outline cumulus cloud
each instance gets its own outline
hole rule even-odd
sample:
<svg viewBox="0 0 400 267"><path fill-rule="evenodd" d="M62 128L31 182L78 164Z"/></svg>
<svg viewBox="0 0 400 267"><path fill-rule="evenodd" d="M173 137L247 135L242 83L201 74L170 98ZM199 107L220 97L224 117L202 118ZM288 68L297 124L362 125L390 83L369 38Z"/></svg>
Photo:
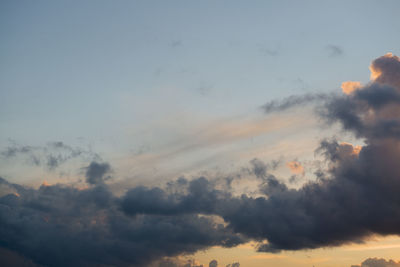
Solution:
<svg viewBox="0 0 400 267"><path fill-rule="evenodd" d="M93 185L103 183L107 180L112 178L110 175L106 175L111 172L111 166L107 163L105 163L91 162L89 166L85 168L86 170L85 176L86 178L86 182Z"/></svg>
<svg viewBox="0 0 400 267"><path fill-rule="evenodd" d="M360 264L362 265L353 265L350 267L400 267L400 262L396 262L392 260L387 260L380 258L381 259L375 258L369 258L367 259Z"/></svg>
<svg viewBox="0 0 400 267"><path fill-rule="evenodd" d="M391 53L387 53L387 54L374 60L370 66L371 75L371 79L381 84L386 84L392 86L396 88L400 88L400 79L399 75L400 69L400 57L396 56Z"/></svg>
<svg viewBox="0 0 400 267"><path fill-rule="evenodd" d="M371 69L379 73L371 83L355 91L351 95L333 97L325 106L321 113L330 123L339 122L346 131L353 132L358 138L366 138L370 141L388 138L398 138L400 134L400 86L398 77L400 72L400 61L398 57L385 55L373 61Z"/></svg>
<svg viewBox="0 0 400 267"><path fill-rule="evenodd" d="M345 81L347 82L343 82L341 86L343 93L347 94L351 94L352 93L358 89L360 89L362 87L361 82L355 81Z"/></svg>
<svg viewBox="0 0 400 267"><path fill-rule="evenodd" d="M223 225L215 223L212 219L192 213L164 216L150 213L133 216L125 212L121 205L124 199L113 195L105 184L101 184L83 190L59 184L58 185L42 186L38 189L28 188L0 179L0 186L12 187L18 194L8 194L0 197L0 247L11 249L32 260L36 263L48 266L96 266L101 264L123 266L144 266L152 261L167 256L174 256L184 253L190 253L212 246L223 246L230 247L245 241L242 237Z"/></svg>

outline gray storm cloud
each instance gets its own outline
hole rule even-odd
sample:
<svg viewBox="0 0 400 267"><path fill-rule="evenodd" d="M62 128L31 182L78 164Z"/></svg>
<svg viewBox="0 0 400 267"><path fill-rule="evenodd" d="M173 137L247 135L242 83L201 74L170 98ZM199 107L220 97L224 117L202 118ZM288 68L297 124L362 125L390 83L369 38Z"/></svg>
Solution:
<svg viewBox="0 0 400 267"><path fill-rule="evenodd" d="M107 163L105 163L91 162L89 166L85 168L86 172L85 171L86 182L93 185L103 183L107 180L112 178L110 177L112 176L108 175L111 171L111 166Z"/></svg>
<svg viewBox="0 0 400 267"><path fill-rule="evenodd" d="M400 143L400 61L398 57L388 54L372 62L373 80L368 84L346 95L325 97L318 114L328 122L340 124L342 128L363 140L366 145L359 147L333 140L324 139L316 150L324 156L329 168L318 173L318 179L293 190L268 172L268 166L257 160L252 161L252 172L259 180L259 196L233 195L230 191L222 189L212 180L202 177L190 180L181 178L165 187L132 187L122 196L113 195L104 181L111 168L107 163L92 163L86 170L87 182L93 186L82 190L64 185L41 186L37 189L29 188L0 179L3 195L0 199L0 247L15 251L39 264L50 266L94 266L98 265L143 266L155 260L187 253L191 253L214 246L232 247L251 240L259 242L258 251L275 253L284 250L297 250L336 246L351 242L361 242L372 234L387 235L400 234ZM301 99L271 105L270 111L284 110L288 106L306 101ZM215 223L214 216L224 219L224 223Z"/></svg>

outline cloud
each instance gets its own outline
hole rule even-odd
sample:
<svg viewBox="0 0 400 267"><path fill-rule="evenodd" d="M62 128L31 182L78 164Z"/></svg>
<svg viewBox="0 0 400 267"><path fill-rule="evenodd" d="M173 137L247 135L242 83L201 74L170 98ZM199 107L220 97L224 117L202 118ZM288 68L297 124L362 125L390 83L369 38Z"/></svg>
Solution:
<svg viewBox="0 0 400 267"><path fill-rule="evenodd" d="M91 162L89 166L85 168L86 170L85 176L86 178L86 182L93 185L98 184L104 183L106 179L107 180L111 178L111 176L105 176L111 172L111 166L107 163L105 163Z"/></svg>
<svg viewBox="0 0 400 267"><path fill-rule="evenodd" d="M283 99L284 100L278 101L274 100L269 102L262 106L262 110L263 109L265 113L281 112L289 109L292 108L304 105L312 104L323 101L324 100L328 98L328 95L324 94L317 94L307 93L309 94L297 95L293 95Z"/></svg>
<svg viewBox="0 0 400 267"><path fill-rule="evenodd" d="M400 79L399 75L400 69L400 57L396 56L391 53L387 53L387 54L374 60L370 66L371 75L371 79L381 84L385 84L396 88L400 88Z"/></svg>
<svg viewBox="0 0 400 267"><path fill-rule="evenodd" d="M331 57L340 56L344 54L343 48L337 45L329 45L326 47L329 53L329 54Z"/></svg>
<svg viewBox="0 0 400 267"><path fill-rule="evenodd" d="M209 267L218 267L218 263L217 260L212 260L211 262L210 260Z"/></svg>
<svg viewBox="0 0 400 267"><path fill-rule="evenodd" d="M170 45L172 48L175 48L183 45L183 42L180 40L175 40L171 42Z"/></svg>
<svg viewBox="0 0 400 267"><path fill-rule="evenodd" d="M362 87L361 83L357 81L345 81L347 82L343 82L341 86L343 93L347 94L351 94L352 93L358 89Z"/></svg>
<svg viewBox="0 0 400 267"><path fill-rule="evenodd" d="M159 262L158 267L179 267L178 263L175 262L175 261L168 259L166 260L162 260L164 261Z"/></svg>
<svg viewBox="0 0 400 267"><path fill-rule="evenodd" d="M304 172L304 167L302 166L300 162L296 161L290 161L292 162L287 162L286 165L290 170L293 173L291 174L300 175L304 175L305 171Z"/></svg>
<svg viewBox="0 0 400 267"><path fill-rule="evenodd" d="M392 260L388 260L375 258L369 258L367 259L360 264L362 265L353 265L350 267L400 267L400 262L396 262Z"/></svg>
<svg viewBox="0 0 400 267"><path fill-rule="evenodd" d="M190 253L213 246L232 246L245 241L239 236L223 225L215 223L212 219L192 213L169 216L144 214L133 216L125 213L120 204L123 199L112 194L106 185L100 184L82 190L61 184L45 186L35 189L25 187L0 179L0 187L10 187L19 195L10 193L0 197L0 247L10 249L17 252L38 264L49 266L96 266L101 264L105 265L130 266L144 266L153 261L166 256L174 256L184 253Z"/></svg>
<svg viewBox="0 0 400 267"><path fill-rule="evenodd" d="M367 85L360 88L349 95L333 97L325 106L321 111L321 115L330 123L337 122L341 124L344 130L354 133L358 138L366 138L370 141L377 140L384 138L398 138L400 134L400 85L399 81L400 65L400 59L392 55L386 55L373 61L371 69L375 79Z"/></svg>
<svg viewBox="0 0 400 267"><path fill-rule="evenodd" d="M254 173L261 177L260 192L266 196L256 198L243 195L237 198L214 188L207 179L203 178L190 182L186 194L180 195L169 194L160 188L133 190L128 192L123 202L125 211L134 214L150 212L156 214L179 214L196 213L215 214L221 216L235 232L242 234L251 239L269 241L258 246L260 251L275 252L282 250L293 250L331 246L336 246L351 242L360 242L373 233L384 235L400 234L400 203L400 179L400 168L395 159L400 158L400 136L390 129L380 129L387 119L396 121L400 117L397 113L393 114L400 103L397 99L397 89L374 81L353 94L334 97L326 103L325 118L336 120L347 130L365 139L366 146L360 147L334 141L322 141L318 151L324 154L330 166L320 176L317 182L306 184L297 190L289 188L273 176L267 173L267 168L259 162L254 162ZM152 196L153 201L140 202L143 196ZM379 113L387 108L386 112Z"/></svg>
<svg viewBox="0 0 400 267"><path fill-rule="evenodd" d="M35 264L30 260L29 260L22 256L10 250L4 249L5 248L0 248L0 263L4 266L9 266L28 267L42 267L36 264Z"/></svg>
<svg viewBox="0 0 400 267"><path fill-rule="evenodd" d="M0 151L0 155L5 159L9 159L16 158L20 157L30 164L37 166L43 165L50 170L54 170L64 163L68 161L73 159L78 158L86 160L96 160L100 159L99 155L93 152L89 149L84 149L77 147L73 147L59 141L55 142L50 142L43 146L34 146L20 145L13 141L11 141L9 146L4 149Z"/></svg>

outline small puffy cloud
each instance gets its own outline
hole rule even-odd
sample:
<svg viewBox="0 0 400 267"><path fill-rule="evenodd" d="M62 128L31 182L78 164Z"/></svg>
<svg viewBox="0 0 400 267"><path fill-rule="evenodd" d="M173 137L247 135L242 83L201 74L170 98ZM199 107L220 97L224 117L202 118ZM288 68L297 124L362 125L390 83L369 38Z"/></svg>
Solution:
<svg viewBox="0 0 400 267"><path fill-rule="evenodd" d="M217 260L212 260L211 262L210 260L209 267L218 267L218 263Z"/></svg>
<svg viewBox="0 0 400 267"><path fill-rule="evenodd" d="M343 82L341 86L343 93L344 93L348 95L361 88L362 86L360 82L356 81L345 81L347 82Z"/></svg>
<svg viewBox="0 0 400 267"><path fill-rule="evenodd" d="M304 175L305 171L304 172L304 167L302 166L300 162L296 161L290 161L292 162L287 162L286 166L289 168L292 173L292 174L299 175Z"/></svg>
<svg viewBox="0 0 400 267"><path fill-rule="evenodd" d="M105 163L91 162L89 166L85 168L86 170L85 177L86 175L86 182L93 185L98 184L104 183L104 181L109 179L112 177L108 175L111 171L111 166L107 163Z"/></svg>
<svg viewBox="0 0 400 267"><path fill-rule="evenodd" d="M387 260L380 258L369 258L367 259L360 264L362 265L353 265L350 267L400 267L400 262L396 262L392 260Z"/></svg>

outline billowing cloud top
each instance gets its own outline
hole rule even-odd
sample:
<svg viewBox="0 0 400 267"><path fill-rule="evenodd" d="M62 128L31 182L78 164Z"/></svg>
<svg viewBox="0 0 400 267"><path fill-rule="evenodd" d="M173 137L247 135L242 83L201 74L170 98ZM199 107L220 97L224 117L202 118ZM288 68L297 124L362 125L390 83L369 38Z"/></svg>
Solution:
<svg viewBox="0 0 400 267"><path fill-rule="evenodd" d="M386 84L392 86L396 88L400 88L400 74L399 76L400 68L400 61L399 57L392 54L392 53L388 53L380 58L375 59L372 63L370 67L371 75L371 79L381 84Z"/></svg>

